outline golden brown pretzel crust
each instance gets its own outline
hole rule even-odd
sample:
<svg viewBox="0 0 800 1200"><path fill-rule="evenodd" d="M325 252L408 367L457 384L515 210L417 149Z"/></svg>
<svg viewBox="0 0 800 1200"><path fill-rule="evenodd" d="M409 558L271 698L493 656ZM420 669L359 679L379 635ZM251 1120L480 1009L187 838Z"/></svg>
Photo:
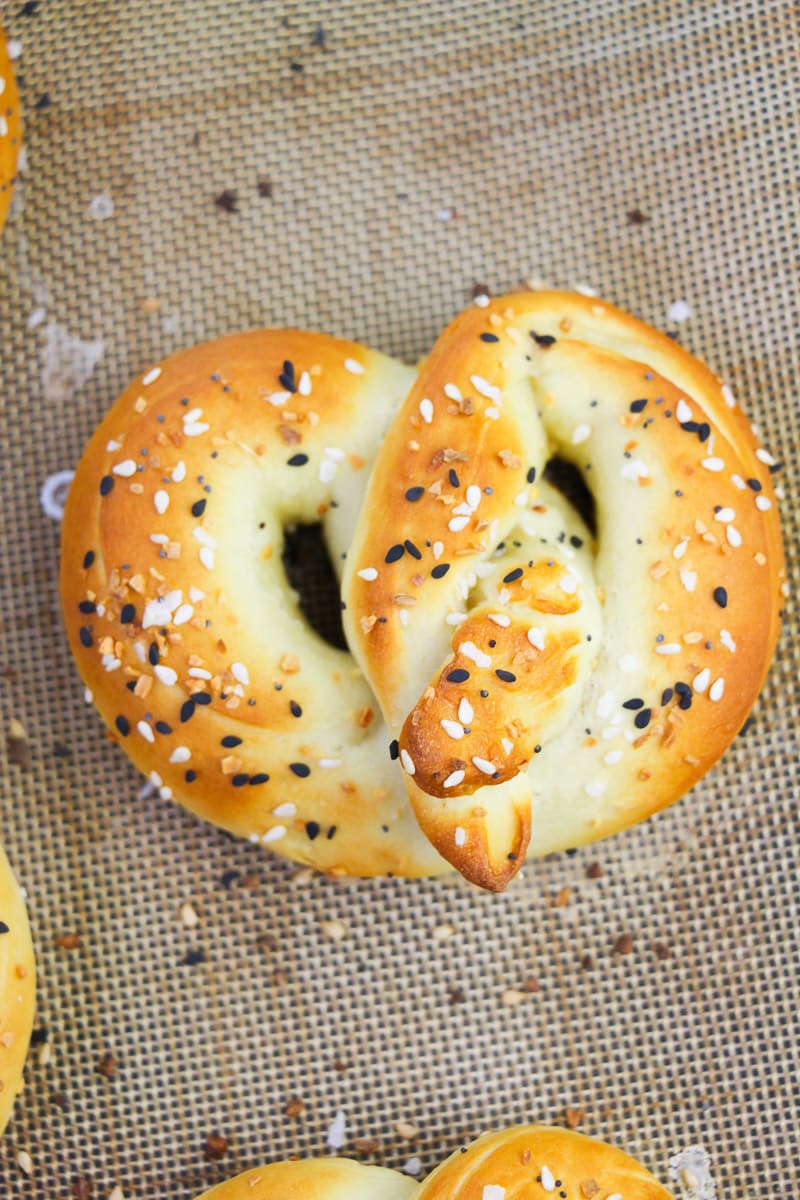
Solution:
<svg viewBox="0 0 800 1200"><path fill-rule="evenodd" d="M599 509L595 576L603 626L589 685L568 729L543 747L527 772L533 792L531 850L542 853L605 836L658 810L681 796L719 758L745 720L763 682L778 636L785 570L769 464L721 380L674 341L604 302L558 292L512 295L462 313L441 336L393 424L376 462L345 576L348 638L391 720L404 724L399 745L417 817L441 853L470 879L499 888L519 866L520 801L492 796L515 767L527 767L541 694L525 684L539 670L539 651L521 654L520 606L496 593L492 608L512 624L500 632L484 609L467 617L468 643L486 658L476 666L445 654L451 635L442 621L492 550L491 523L506 537L511 502L536 509L538 483L525 485L532 464L539 474L550 449L532 447L528 424L541 420L552 447L582 470ZM501 813L513 803L518 819L505 827L512 866L486 844ZM463 694L475 711L468 736L442 737L442 722L454 723ZM451 522L469 488L480 501L474 515ZM475 755L495 768L493 780L481 780L470 767ZM451 670L471 667L470 680L459 689L448 683ZM527 550L501 560L521 573L529 567ZM420 559L392 555L409 542L424 547ZM411 592L416 603L404 616L392 599ZM622 719L620 752L603 741ZM509 732L508 714L516 702L521 729ZM408 661L423 669L423 688ZM447 781L460 780L447 798ZM452 646L466 640L458 628ZM504 731L513 749L500 747ZM452 463L458 478L447 485Z"/></svg>
<svg viewBox="0 0 800 1200"><path fill-rule="evenodd" d="M0 26L0 232L5 223L17 170L17 166L22 134L19 96L3 30Z"/></svg>
<svg viewBox="0 0 800 1200"><path fill-rule="evenodd" d="M22 1073L33 1023L35 996L35 965L30 931L23 899L4 852L0 849L0 1135L6 1126L14 1101L22 1086Z"/></svg>
<svg viewBox="0 0 800 1200"><path fill-rule="evenodd" d="M549 1196L575 1200L613 1200L671 1200L670 1194L641 1164L617 1148L570 1131L531 1125L483 1135L468 1147L458 1150L419 1185L398 1173L365 1166L343 1159L320 1159L278 1164L250 1171L211 1190L198 1200L398 1200L545 1200Z"/></svg>

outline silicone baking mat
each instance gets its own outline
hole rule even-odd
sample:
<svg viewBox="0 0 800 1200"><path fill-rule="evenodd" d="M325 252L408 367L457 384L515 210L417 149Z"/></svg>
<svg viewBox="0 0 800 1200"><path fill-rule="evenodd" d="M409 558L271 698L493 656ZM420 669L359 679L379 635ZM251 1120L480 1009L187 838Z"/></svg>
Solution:
<svg viewBox="0 0 800 1200"><path fill-rule="evenodd" d="M704 353L742 400L781 464L784 528L797 576L797 511L790 488L798 453L796 60L800 44L795 6L743 0L706 3L428 3L88 2L0 0L23 90L28 165L0 244L0 392L4 407L1 703L26 728L30 762L3 761L2 838L27 891L42 981L26 1086L0 1149L0 1195L17 1198L192 1198L216 1180L272 1158L323 1152L344 1121L344 1151L393 1166L428 1169L463 1139L516 1120L565 1121L624 1145L667 1181L670 1157L696 1143L708 1150L719 1196L786 1194L798 1183L798 890L796 877L798 653L795 598L765 694L721 766L678 807L608 843L531 864L504 897L482 895L459 882L334 882L265 856L151 795L86 705L61 632L56 585L59 527L39 506L43 481L75 463L88 433L131 375L171 349L236 329L280 322L328 329L414 361L479 284L500 292L525 280L591 287Z"/></svg>

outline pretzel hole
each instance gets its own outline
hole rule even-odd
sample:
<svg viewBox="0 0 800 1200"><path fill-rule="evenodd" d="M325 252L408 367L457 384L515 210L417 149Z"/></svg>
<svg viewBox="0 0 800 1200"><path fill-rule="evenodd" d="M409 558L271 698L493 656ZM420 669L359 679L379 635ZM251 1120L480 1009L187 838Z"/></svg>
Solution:
<svg viewBox="0 0 800 1200"><path fill-rule="evenodd" d="M339 585L330 558L320 523L291 526L285 528L282 555L284 569L290 585L298 594L298 602L300 610L315 632L330 645L338 649L347 650L347 644L342 626Z"/></svg>
<svg viewBox="0 0 800 1200"><path fill-rule="evenodd" d="M597 536L596 511L594 497L586 484L582 472L573 464L558 456L554 456L547 463L543 477L572 505L589 529L593 537Z"/></svg>

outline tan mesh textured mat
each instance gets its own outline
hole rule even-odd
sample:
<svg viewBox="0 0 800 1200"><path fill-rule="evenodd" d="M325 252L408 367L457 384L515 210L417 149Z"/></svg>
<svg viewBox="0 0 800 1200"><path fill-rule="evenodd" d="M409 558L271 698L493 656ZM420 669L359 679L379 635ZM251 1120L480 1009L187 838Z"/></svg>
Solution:
<svg viewBox="0 0 800 1200"><path fill-rule="evenodd" d="M140 791L141 781L87 707L60 628L56 584L59 525L41 512L38 489L49 474L74 464L95 422L134 372L175 347L246 326L291 322L357 338L409 360L422 353L479 281L498 291L530 278L592 287L703 352L745 402L790 479L797 466L797 10L789 3L669 3L319 3L0 0L0 19L20 42L29 170L0 244L0 393L4 406L1 688L5 721L17 715L29 732L31 768L3 761L2 837L28 893L41 974L36 1037L24 1092L0 1149L0 1195L12 1197L191 1197L216 1180L273 1157L320 1152L337 1111L346 1114L346 1150L398 1167L417 1155L426 1168L480 1129L528 1119L564 1122L566 1107L583 1110L581 1128L620 1142L666 1180L669 1156L695 1142L709 1149L719 1196L791 1195L798 1182L796 1015L800 1006L796 861L798 650L795 603L754 722L707 781L673 811L608 843L532 865L505 897L482 896L459 883L338 883L304 874ZM787 484L783 523L796 573L797 511ZM93 354L64 340L103 344L88 381L75 363ZM208 1161L203 1145L213 1132L230 1144L222 1160ZM666 316L675 299L689 303L692 317L680 326ZM30 1178L17 1164L20 1150L32 1157Z"/></svg>

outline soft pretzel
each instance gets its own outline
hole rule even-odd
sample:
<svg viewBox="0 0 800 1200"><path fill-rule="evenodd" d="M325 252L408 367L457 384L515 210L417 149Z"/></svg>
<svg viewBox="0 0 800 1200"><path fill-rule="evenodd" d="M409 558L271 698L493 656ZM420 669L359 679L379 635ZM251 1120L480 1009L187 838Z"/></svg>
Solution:
<svg viewBox="0 0 800 1200"><path fill-rule="evenodd" d="M4 32L0 26L0 231L5 223L17 170L21 143L21 123L19 97Z"/></svg>
<svg viewBox="0 0 800 1200"><path fill-rule="evenodd" d="M526 855L562 849L612 833L675 800L718 758L740 726L761 685L777 635L783 561L769 465L730 396L708 369L670 340L606 304L563 292L513 295L467 311L442 336L419 374L365 347L316 334L276 330L237 335L178 353L133 381L92 438L77 471L65 512L61 580L67 629L79 668L112 734L157 786L206 818L301 861L341 874L435 874L451 863L476 884L502 889ZM321 519L342 584L346 635L371 688L350 656L324 643L305 623L284 577L280 553L284 526ZM541 473L553 452L575 463L596 499L598 541Z"/></svg>
<svg viewBox="0 0 800 1200"><path fill-rule="evenodd" d="M0 1135L5 1128L15 1099L22 1087L22 1074L33 1022L35 995L35 967L31 937L24 901L5 854L0 847Z"/></svg>
<svg viewBox="0 0 800 1200"><path fill-rule="evenodd" d="M570 1131L532 1125L484 1135L465 1148L459 1149L419 1185L402 1175L342 1159L321 1159L275 1164L249 1171L208 1191L198 1200L541 1200L548 1196L571 1200L670 1200L670 1194L641 1164L619 1149Z"/></svg>
<svg viewBox="0 0 800 1200"><path fill-rule="evenodd" d="M381 702L390 728L400 730L398 748L417 818L436 848L468 878L489 888L502 887L519 867L529 846L537 855L602 837L648 815L680 797L719 757L740 729L763 681L778 635L784 567L768 452L759 448L729 389L675 342L607 304L566 292L511 295L465 312L442 334L394 422L377 459L348 560L344 583L348 640ZM564 501L542 486L543 468L553 454L575 465L595 500L597 544L575 528ZM398 607L398 594L412 596L413 605Z"/></svg>

